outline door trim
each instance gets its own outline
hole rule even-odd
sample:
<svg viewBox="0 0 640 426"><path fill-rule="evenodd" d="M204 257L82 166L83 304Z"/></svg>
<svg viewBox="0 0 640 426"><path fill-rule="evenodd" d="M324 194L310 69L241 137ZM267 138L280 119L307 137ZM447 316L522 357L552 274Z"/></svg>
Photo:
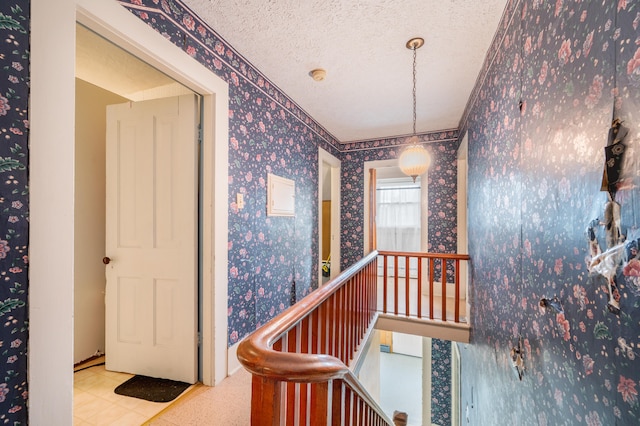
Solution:
<svg viewBox="0 0 640 426"><path fill-rule="evenodd" d="M331 229L333 237L330 244L331 264L330 277L333 278L339 274L340 270L341 253L340 249L341 245L341 217L340 213L341 199L341 186L340 182L341 170L341 161L324 149L318 147L318 248L319 264L318 277L318 286L322 285L322 271L320 267L322 264L322 253L320 249L323 229L322 226L323 179L325 164L329 164L331 171Z"/></svg>
<svg viewBox="0 0 640 426"><path fill-rule="evenodd" d="M468 253L468 196L467 192L468 186L468 131L464 136L457 152L457 249L457 253ZM466 300L468 317L471 310L469 288L469 271L467 262L462 262L460 266L461 290Z"/></svg>
<svg viewBox="0 0 640 426"><path fill-rule="evenodd" d="M203 323L202 335L203 383L212 385L220 382L227 374L227 263L228 209L213 209L214 204L228 205L228 84L221 79L113 0L32 0L31 20L30 178L29 307L30 329L28 367L30 393L29 416L33 424L48 423L72 424L73 407L73 297L74 195L75 63L75 24L79 22L170 76L204 97L203 160L203 184L202 301Z"/></svg>

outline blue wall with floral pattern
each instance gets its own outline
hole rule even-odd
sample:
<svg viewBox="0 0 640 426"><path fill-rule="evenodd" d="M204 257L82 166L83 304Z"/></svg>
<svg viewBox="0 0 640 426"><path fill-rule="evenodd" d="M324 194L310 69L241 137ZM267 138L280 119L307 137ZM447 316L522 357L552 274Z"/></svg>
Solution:
<svg viewBox="0 0 640 426"><path fill-rule="evenodd" d="M432 339L431 366L432 377L431 384L431 425L446 426L452 425L451 407L451 381L452 377L451 370L451 341L436 339Z"/></svg>
<svg viewBox="0 0 640 426"><path fill-rule="evenodd" d="M621 309L619 316L607 310L608 291L605 278L586 270L589 259L586 230L593 219L602 220L607 194L600 191L607 134L613 117L620 117L631 131L625 140L628 147L624 172L626 177L615 198L621 204L622 230L632 240L637 227L639 169L637 149L640 125L640 0L585 1L512 0L509 4L483 71L461 123L461 135L468 131L469 153L469 241L472 264L472 345L462 345L463 424L468 410L470 424L584 425L640 425L640 406L638 400L640 341L640 289L635 259L621 260L617 275ZM521 382L510 367L509 351L522 338L526 371ZM537 302L543 297L556 297L564 304L564 315L544 311ZM601 248L606 250L604 226L594 229Z"/></svg>
<svg viewBox="0 0 640 426"><path fill-rule="evenodd" d="M2 142L0 146L0 240L0 275L2 284L0 288L0 362L2 366L0 376L0 421L9 424L26 424L27 410L25 405L27 396L27 345L28 337L27 324L28 226L28 154L29 46L29 2L16 0L0 2L0 56L2 63L0 71L0 133Z"/></svg>

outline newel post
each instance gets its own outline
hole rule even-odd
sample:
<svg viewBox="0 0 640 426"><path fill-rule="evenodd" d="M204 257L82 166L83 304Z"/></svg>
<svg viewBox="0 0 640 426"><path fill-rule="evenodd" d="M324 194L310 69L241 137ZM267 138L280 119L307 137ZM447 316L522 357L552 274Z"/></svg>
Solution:
<svg viewBox="0 0 640 426"><path fill-rule="evenodd" d="M272 379L257 375L253 375L252 382L251 426L275 426L280 425L281 404L282 390L282 382L277 380Z"/></svg>

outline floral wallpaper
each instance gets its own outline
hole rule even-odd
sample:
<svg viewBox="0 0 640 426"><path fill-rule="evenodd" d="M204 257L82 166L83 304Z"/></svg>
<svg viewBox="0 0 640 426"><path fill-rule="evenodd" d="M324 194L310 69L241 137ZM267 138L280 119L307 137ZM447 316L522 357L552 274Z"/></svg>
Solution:
<svg viewBox="0 0 640 426"><path fill-rule="evenodd" d="M637 148L640 123L640 0L569 1L513 0L509 4L485 67L460 128L469 131L469 241L472 264L472 343L460 346L463 372L462 419L470 424L587 425L628 425L640 423L639 385L640 375L636 357L640 355L640 294L637 252L638 168ZM604 252L607 248L605 207L608 195L600 190L605 162L604 149L613 118L620 118L629 131L624 141L627 149L615 200L620 204L620 227L627 241L613 264L617 291L612 292L621 307L618 315L607 308L610 292L607 279L589 267L595 254L590 247L591 234ZM515 374L508 351L522 341L525 371L521 382ZM557 297L562 306L560 312L539 306L540 299Z"/></svg>
<svg viewBox="0 0 640 426"><path fill-rule="evenodd" d="M3 141L0 145L0 221L4 224L0 229L0 276L3 284L0 288L0 364L4 365L0 379L0 422L18 425L27 424L27 349L28 333L27 286L28 264L27 248L28 240L28 177L27 173L28 155L29 37L29 3L24 1L5 1L0 4L0 30L1 36L0 55L2 65L0 72L0 112L0 132Z"/></svg>
<svg viewBox="0 0 640 426"><path fill-rule="evenodd" d="M431 425L448 426L452 424L451 407L451 342L439 339L432 339L431 356L432 373L431 406Z"/></svg>

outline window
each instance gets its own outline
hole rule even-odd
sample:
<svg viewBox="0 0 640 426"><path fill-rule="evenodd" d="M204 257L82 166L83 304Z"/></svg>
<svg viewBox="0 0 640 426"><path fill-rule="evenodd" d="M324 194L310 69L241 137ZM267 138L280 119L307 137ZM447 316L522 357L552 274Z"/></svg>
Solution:
<svg viewBox="0 0 640 426"><path fill-rule="evenodd" d="M378 179L376 185L376 201L377 249L383 251L394 251L417 252L421 251L421 192L420 181L414 183L410 177L390 178ZM416 268L415 258L410 266L412 276ZM400 274L404 276L404 262L401 260Z"/></svg>

